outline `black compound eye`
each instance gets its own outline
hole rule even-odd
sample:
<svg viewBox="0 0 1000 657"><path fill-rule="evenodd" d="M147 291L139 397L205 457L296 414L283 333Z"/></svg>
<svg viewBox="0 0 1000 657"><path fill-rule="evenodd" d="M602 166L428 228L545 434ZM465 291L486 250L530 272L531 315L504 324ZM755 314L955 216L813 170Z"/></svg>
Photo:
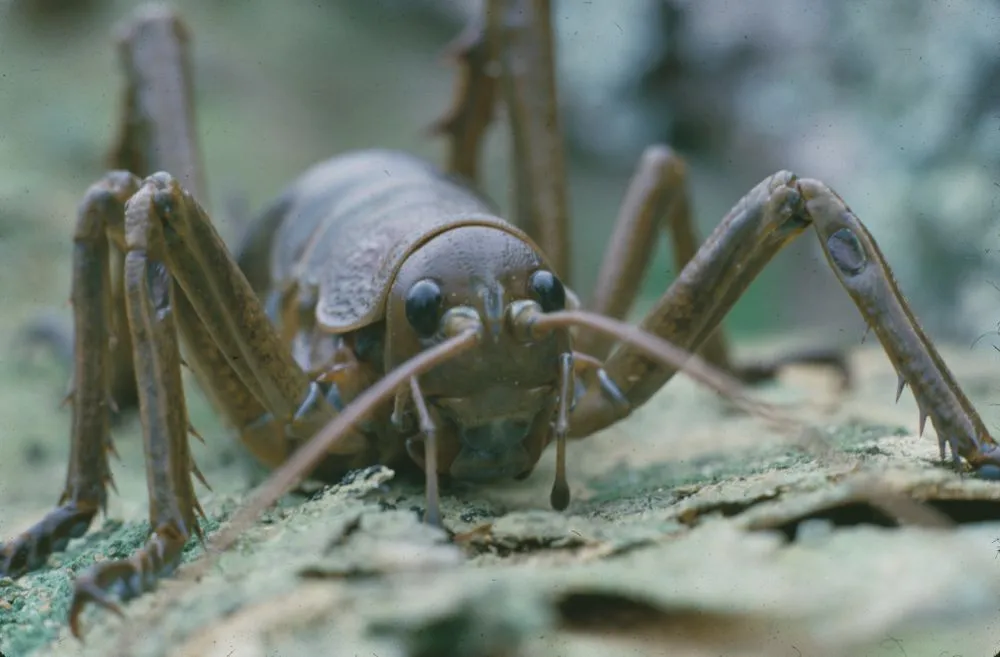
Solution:
<svg viewBox="0 0 1000 657"><path fill-rule="evenodd" d="M545 270L539 270L532 274L529 280L529 290L541 306L544 312L562 311L565 307L566 296L564 286L552 272Z"/></svg>
<svg viewBox="0 0 1000 657"><path fill-rule="evenodd" d="M420 337L428 338L434 335L438 328L442 304L442 293L437 283L428 279L424 279L415 283L408 292L405 298L405 314L408 321Z"/></svg>

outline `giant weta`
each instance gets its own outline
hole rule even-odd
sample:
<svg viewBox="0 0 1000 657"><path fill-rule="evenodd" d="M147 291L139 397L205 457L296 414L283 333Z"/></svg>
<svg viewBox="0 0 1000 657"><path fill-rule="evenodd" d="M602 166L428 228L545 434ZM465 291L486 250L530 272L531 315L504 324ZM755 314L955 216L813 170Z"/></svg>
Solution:
<svg viewBox="0 0 1000 657"><path fill-rule="evenodd" d="M113 389L121 388L121 372L134 387L144 434L152 535L132 559L100 562L78 578L69 622L75 634L79 612L90 600L117 611L113 597L137 596L173 570L188 539L201 533L191 473L201 477L189 453L180 343L199 383L256 459L279 470L275 495L303 476L334 482L351 470L376 463L417 465L426 472L426 521L439 524L438 476L480 481L527 477L549 443L556 443L557 472L550 503L560 511L570 503L564 460L567 438L591 435L640 407L679 370L689 370L722 393L740 398L738 380L766 377L790 361L831 361L827 351L803 352L754 369L731 363L719 323L748 286L781 248L812 226L832 269L878 338L900 376L936 429L943 459L949 444L954 462L996 475L1000 450L907 306L873 238L839 196L823 183L784 171L771 175L744 196L699 247L687 204L683 162L664 145L647 149L625 197L594 293L585 307L566 285L569 275L569 229L548 0L488 0L486 14L456 42L462 73L453 109L436 127L450 139L446 169L399 152L372 150L339 155L308 170L262 213L235 257L227 250L201 205L203 183L195 134L185 32L178 18L161 9L142 11L123 34L120 44L128 77L126 115L113 171L89 189L79 209L74 238L72 295L75 329L71 448L66 484L56 509L0 550L0 574L15 576L44 565L51 554L85 533L107 498ZM481 139L500 103L508 113L514 145L517 225L498 216L492 204L475 188ZM661 221L673 238L680 273L636 329L622 323L637 294Z"/></svg>

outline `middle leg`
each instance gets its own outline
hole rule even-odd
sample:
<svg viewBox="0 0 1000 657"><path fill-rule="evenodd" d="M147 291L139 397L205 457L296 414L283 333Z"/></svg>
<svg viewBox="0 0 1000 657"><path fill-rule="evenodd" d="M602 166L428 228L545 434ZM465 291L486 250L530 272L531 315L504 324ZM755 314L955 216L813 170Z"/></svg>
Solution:
<svg viewBox="0 0 1000 657"><path fill-rule="evenodd" d="M615 227L604 256L590 310L623 320L632 308L641 284L650 264L660 219L673 246L673 262L679 272L695 257L701 242L692 215L684 161L666 146L657 145L646 148L623 200ZM786 366L798 364L826 365L836 369L845 383L849 381L849 370L843 350L833 348L809 348L780 355L773 360L749 364L733 362L722 325L717 327L704 338L698 351L706 361L750 384L772 379ZM606 358L613 345L607 337L591 333L582 333L578 349L600 359Z"/></svg>
<svg viewBox="0 0 1000 657"><path fill-rule="evenodd" d="M689 351L698 349L774 255L811 225L817 232L828 263L881 343L900 377L899 391L908 383L920 408L920 429L929 416L937 433L942 459L949 444L956 466L960 456L985 474L995 475L1000 469L1000 448L915 319L875 241L857 217L835 193L818 180L800 179L788 172L778 172L755 187L727 215L642 322L641 327ZM663 367L627 344L613 352L604 367L633 409L644 403L677 372ZM587 435L620 419L622 412L595 390L590 390L574 410L573 435Z"/></svg>

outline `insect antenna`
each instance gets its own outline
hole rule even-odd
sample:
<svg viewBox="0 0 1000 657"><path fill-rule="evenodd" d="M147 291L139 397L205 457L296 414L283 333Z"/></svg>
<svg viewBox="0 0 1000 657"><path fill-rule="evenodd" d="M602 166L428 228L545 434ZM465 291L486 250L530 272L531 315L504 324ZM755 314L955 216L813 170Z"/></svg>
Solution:
<svg viewBox="0 0 1000 657"><path fill-rule="evenodd" d="M511 314L512 326L523 335L536 337L555 329L577 326L600 332L616 340L633 346L664 365L684 372L697 381L721 394L747 413L778 424L782 428L803 433L810 443L809 448L824 454L832 449L808 423L781 412L779 407L754 400L746 393L744 384L698 357L671 343L632 325L601 315L579 310L544 313L539 305L532 301L527 301ZM857 496L904 524L928 527L947 527L953 524L945 515L926 505L899 493L870 476L859 476L855 484ZM607 385L614 386L602 368L598 373L603 373L602 388L613 396L623 397L620 391L607 389ZM600 366L588 358L587 367ZM565 486L564 466L560 471Z"/></svg>
<svg viewBox="0 0 1000 657"><path fill-rule="evenodd" d="M689 352L640 328L594 313L578 310L545 313L536 301L524 300L512 303L508 317L510 327L519 338L528 341L538 339L555 330L580 327L592 330L618 341L630 344L661 364L683 372L730 400L743 411L770 421L776 421L785 426L798 426L794 419L782 416L775 407L753 399L746 393L744 384ZM560 400L553 432L556 445L556 472L550 497L552 507L557 510L564 510L569 504L570 496L566 472L566 443L569 426L569 416L575 369L596 370L599 387L615 404L626 409L630 407L629 401L603 368L603 363L584 354L569 352L562 355L560 361Z"/></svg>
<svg viewBox="0 0 1000 657"><path fill-rule="evenodd" d="M556 329L576 326L595 331L641 350L649 357L665 366L684 372L693 379L718 393L749 414L768 420L784 423L795 422L792 418L780 414L777 407L754 399L746 392L746 386L738 380L708 363L698 356L683 349L638 327L601 315L581 310L564 311L544 313L539 305L532 301L524 301L519 308L513 309L511 317L515 331L536 338ZM605 386L615 385L608 380Z"/></svg>

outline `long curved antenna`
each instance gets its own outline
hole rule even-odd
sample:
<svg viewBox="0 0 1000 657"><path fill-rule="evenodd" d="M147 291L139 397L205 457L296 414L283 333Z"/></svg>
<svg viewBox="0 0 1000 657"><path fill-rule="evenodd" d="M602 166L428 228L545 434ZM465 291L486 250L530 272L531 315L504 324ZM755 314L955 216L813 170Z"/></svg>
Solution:
<svg viewBox="0 0 1000 657"><path fill-rule="evenodd" d="M733 402L737 407L749 414L771 421L777 421L783 424L799 424L794 418L781 414L776 406L753 399L747 392L747 387L737 379L707 363L704 359L642 329L624 322L590 312L579 310L545 313L533 302L528 302L513 319L517 327L527 329L533 334L540 335L555 329L575 326L587 328L604 334L618 341L625 342L645 352L648 356L664 365L685 373L693 379Z"/></svg>

